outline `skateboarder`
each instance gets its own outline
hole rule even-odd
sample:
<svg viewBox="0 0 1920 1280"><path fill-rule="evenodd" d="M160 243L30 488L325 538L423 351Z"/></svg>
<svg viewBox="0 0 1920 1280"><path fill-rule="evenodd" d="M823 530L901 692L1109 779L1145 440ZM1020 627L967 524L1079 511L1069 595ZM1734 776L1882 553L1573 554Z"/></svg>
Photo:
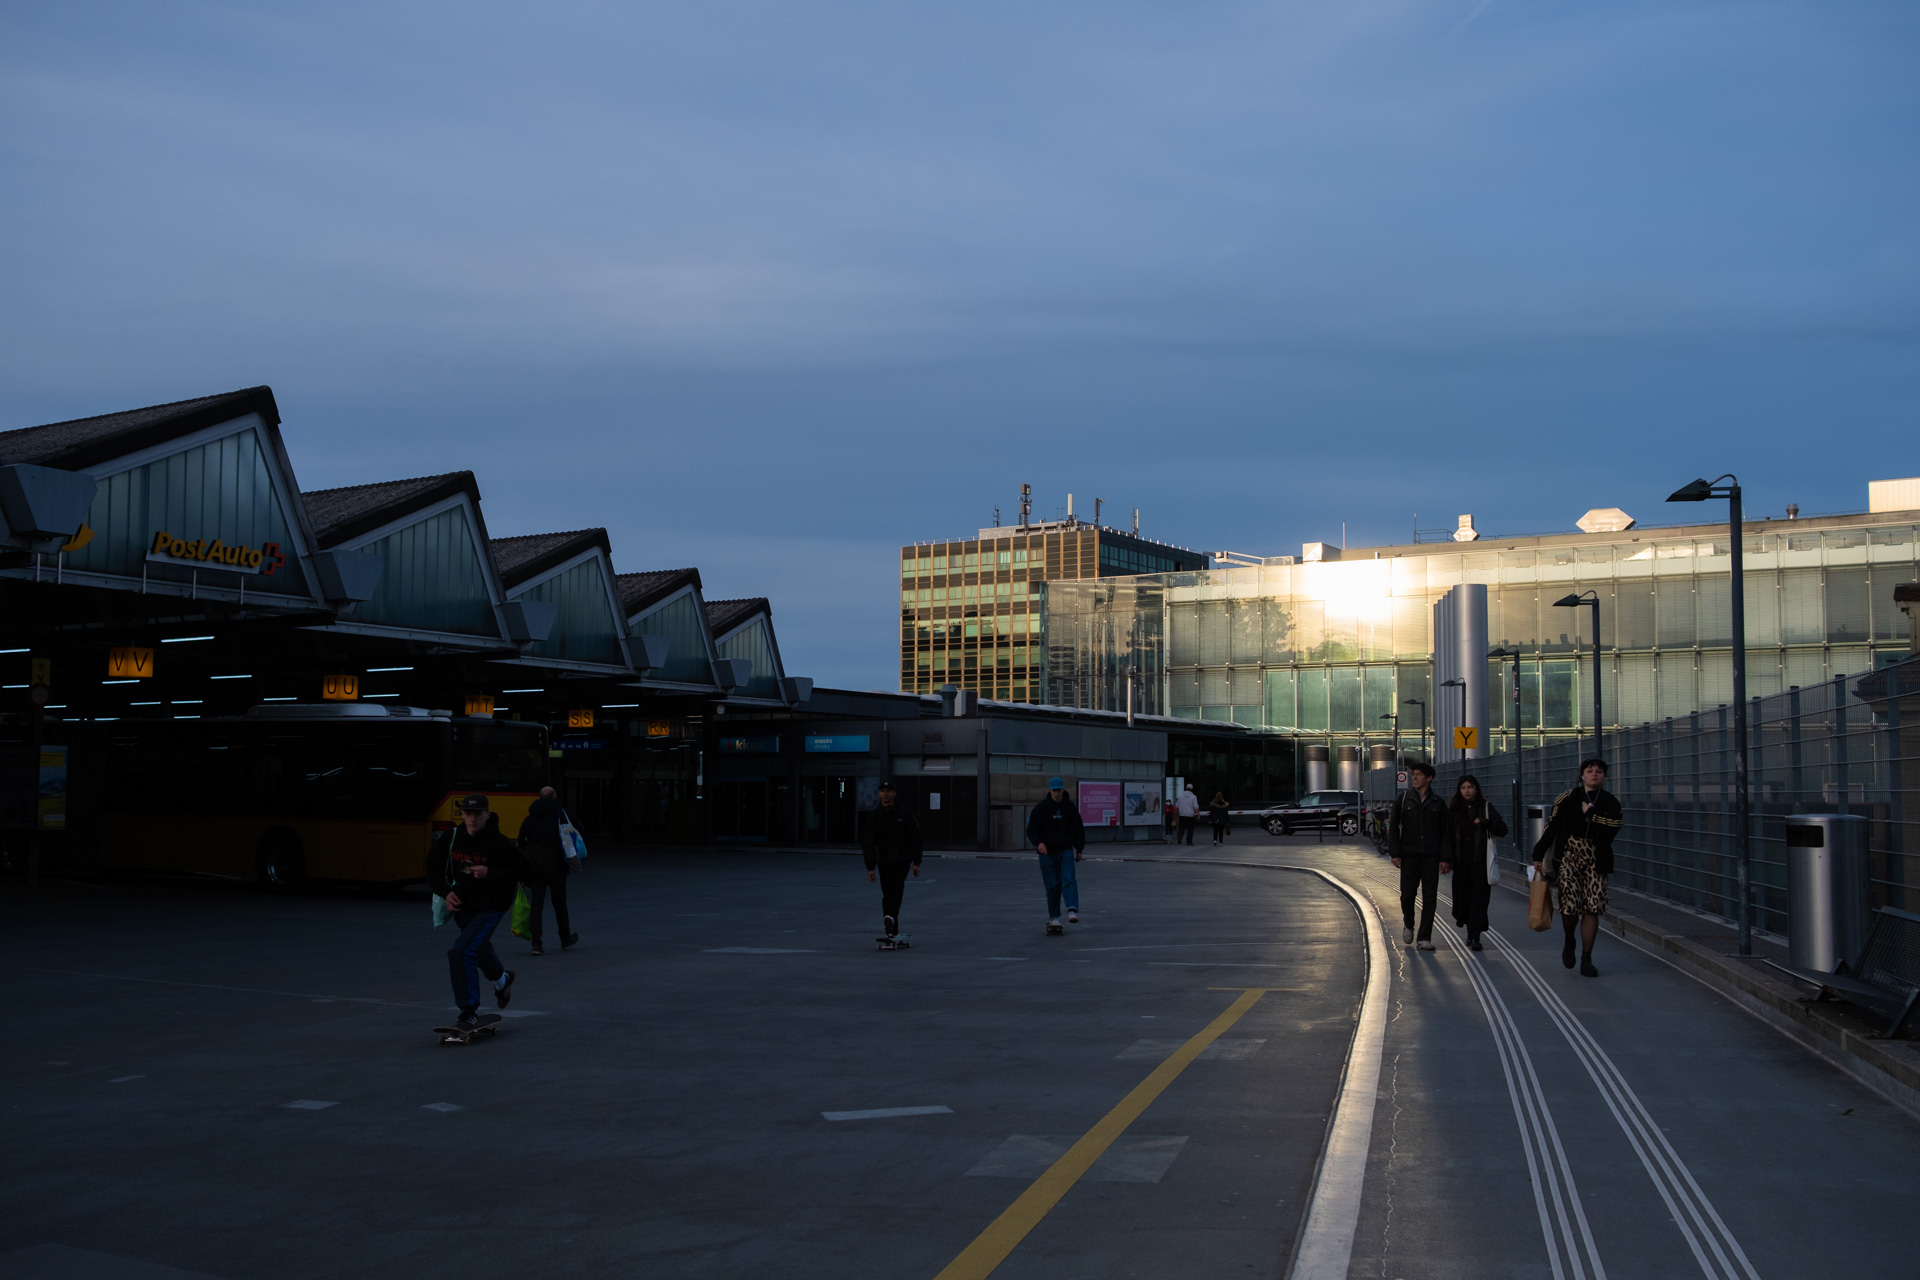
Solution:
<svg viewBox="0 0 1920 1280"><path fill-rule="evenodd" d="M1068 923L1078 923L1078 898L1075 865L1083 856L1085 829L1076 804L1065 792L1063 778L1056 776L1049 779L1047 796L1032 809L1026 828L1026 835L1036 848L1047 899L1049 935L1062 932L1060 912L1064 896Z"/></svg>
<svg viewBox="0 0 1920 1280"><path fill-rule="evenodd" d="M878 880L882 887L883 903L883 927L885 939L894 940L899 937L898 918L909 866L916 877L920 875L922 856L921 834L912 815L896 804L897 792L892 782L882 782L878 790L879 807L868 814L863 845L863 856L869 882Z"/></svg>
<svg viewBox="0 0 1920 1280"><path fill-rule="evenodd" d="M426 860L426 875L433 892L443 897L462 933L448 953L451 982L460 1014L456 1026L467 1031L477 1026L481 994L479 975L483 972L493 985L497 1006L507 1007L515 974L503 967L490 941L493 933L512 908L518 884L525 876L524 862L516 846L502 834L485 795L475 793L458 802L462 825L435 843Z"/></svg>

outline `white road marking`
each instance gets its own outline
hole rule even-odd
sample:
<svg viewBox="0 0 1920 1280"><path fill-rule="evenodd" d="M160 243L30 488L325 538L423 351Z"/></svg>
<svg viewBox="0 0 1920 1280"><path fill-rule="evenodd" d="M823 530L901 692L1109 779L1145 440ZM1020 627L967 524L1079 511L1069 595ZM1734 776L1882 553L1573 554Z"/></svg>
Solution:
<svg viewBox="0 0 1920 1280"><path fill-rule="evenodd" d="M1330 874L1315 868L1288 867L1320 876L1347 896L1360 916L1367 955L1367 976L1358 1020L1315 1178L1305 1224L1295 1252L1291 1280L1346 1280L1357 1229L1378 1090L1392 974L1381 921L1370 898Z"/></svg>
<svg viewBox="0 0 1920 1280"><path fill-rule="evenodd" d="M731 946L727 947L703 949L704 953L717 954L768 955L789 954L806 954L817 953L817 949L768 948L759 947Z"/></svg>
<svg viewBox="0 0 1920 1280"><path fill-rule="evenodd" d="M424 1104L422 1109L430 1110L442 1113L449 1113L465 1109L461 1105L443 1102L428 1104Z"/></svg>
<svg viewBox="0 0 1920 1280"><path fill-rule="evenodd" d="M987 960L1002 961L1026 961L1029 957L1001 956L988 956L980 958Z"/></svg>
<svg viewBox="0 0 1920 1280"><path fill-rule="evenodd" d="M1251 1039L1217 1039L1202 1050L1195 1061L1241 1061L1253 1058L1267 1041L1263 1038ZM1143 1060L1162 1061L1182 1045L1182 1041L1143 1039L1135 1042L1115 1056L1115 1060Z"/></svg>
<svg viewBox="0 0 1920 1280"><path fill-rule="evenodd" d="M842 1121L954 1113L951 1108L943 1105L840 1111L822 1111L822 1116L829 1121Z"/></svg>
<svg viewBox="0 0 1920 1280"><path fill-rule="evenodd" d="M107 1083L119 1084L145 1078L145 1075L130 1075L111 1079Z"/></svg>
<svg viewBox="0 0 1920 1280"><path fill-rule="evenodd" d="M307 1100L298 1100L283 1104L283 1109L296 1109L314 1111L323 1110L338 1105L337 1101Z"/></svg>
<svg viewBox="0 0 1920 1280"><path fill-rule="evenodd" d="M1129 1135L1114 1143L1098 1158L1084 1176L1086 1181L1107 1182L1159 1183L1188 1140L1186 1136ZM1030 1135L1013 1134L966 1172L967 1177L1011 1177L1029 1181L1042 1175L1077 1141L1080 1135Z"/></svg>

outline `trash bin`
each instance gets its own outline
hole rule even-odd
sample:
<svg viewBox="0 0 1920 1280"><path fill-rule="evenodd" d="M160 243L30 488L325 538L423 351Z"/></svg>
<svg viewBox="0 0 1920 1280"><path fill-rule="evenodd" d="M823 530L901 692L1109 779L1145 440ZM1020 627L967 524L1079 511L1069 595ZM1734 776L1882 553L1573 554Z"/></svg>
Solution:
<svg viewBox="0 0 1920 1280"><path fill-rule="evenodd" d="M1857 815L1824 814L1791 814L1784 817L1787 864L1789 960L1795 967L1832 974L1842 962L1851 965L1857 962L1870 919L1868 840L1868 819Z"/></svg>
<svg viewBox="0 0 1920 1280"><path fill-rule="evenodd" d="M1530 862L1533 856L1533 850L1545 834L1550 810L1550 805L1528 805L1526 808L1525 843L1523 847L1516 850L1516 855L1523 863Z"/></svg>

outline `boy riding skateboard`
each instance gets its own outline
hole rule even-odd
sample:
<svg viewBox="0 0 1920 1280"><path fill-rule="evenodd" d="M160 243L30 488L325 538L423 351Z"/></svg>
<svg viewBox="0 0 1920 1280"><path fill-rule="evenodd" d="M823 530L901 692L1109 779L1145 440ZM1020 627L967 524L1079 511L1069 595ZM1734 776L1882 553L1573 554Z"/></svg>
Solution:
<svg viewBox="0 0 1920 1280"><path fill-rule="evenodd" d="M447 953L453 990L460 1014L455 1026L469 1032L479 1027L480 973L491 981L498 1007L508 1006L515 974L503 967L491 943L491 936L510 911L526 867L516 846L502 834L485 794L470 794L456 804L463 822L449 836L436 841L426 860L426 875L433 892L443 897L462 932Z"/></svg>

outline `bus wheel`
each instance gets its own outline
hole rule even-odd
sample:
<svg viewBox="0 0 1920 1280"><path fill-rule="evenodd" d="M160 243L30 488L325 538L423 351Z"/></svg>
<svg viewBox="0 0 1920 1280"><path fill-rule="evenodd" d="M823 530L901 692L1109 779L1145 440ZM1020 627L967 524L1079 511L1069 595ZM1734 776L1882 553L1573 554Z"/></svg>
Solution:
<svg viewBox="0 0 1920 1280"><path fill-rule="evenodd" d="M304 855L298 838L289 831L269 832L262 840L256 858L256 873L260 886L274 892L289 892L300 887L305 878Z"/></svg>

